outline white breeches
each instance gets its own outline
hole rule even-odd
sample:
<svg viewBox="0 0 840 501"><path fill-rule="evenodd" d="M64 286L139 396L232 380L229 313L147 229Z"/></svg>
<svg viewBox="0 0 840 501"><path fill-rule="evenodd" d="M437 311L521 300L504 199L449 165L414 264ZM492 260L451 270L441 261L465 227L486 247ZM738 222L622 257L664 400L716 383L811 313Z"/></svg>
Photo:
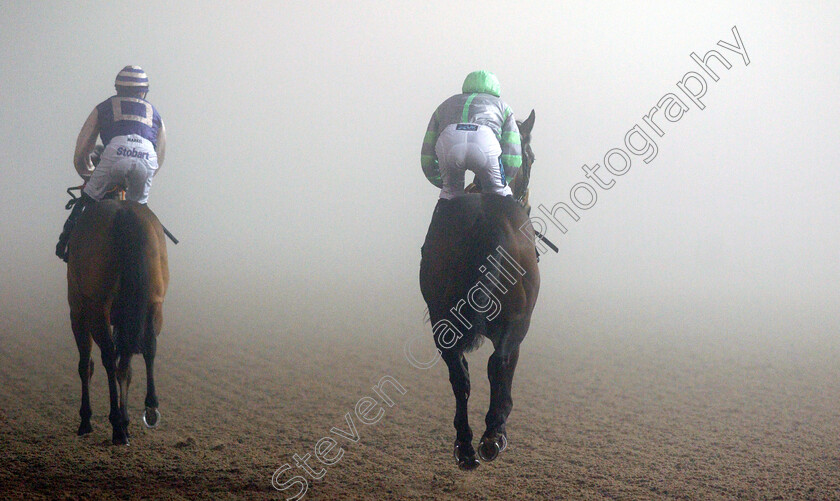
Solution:
<svg viewBox="0 0 840 501"><path fill-rule="evenodd" d="M158 168L157 157L152 142L136 135L114 137L103 152L100 163L93 172L84 189L86 194L98 201L102 200L108 192L120 186L126 190L126 199L142 203L147 203L152 180Z"/></svg>
<svg viewBox="0 0 840 501"><path fill-rule="evenodd" d="M439 164L443 187L439 198L451 199L464 193L465 173L468 169L475 174L481 186L482 192L498 194L504 196L513 194L506 183L502 166L500 162L501 148L499 142L491 128L484 125L474 124L451 124L445 128L438 138L435 149Z"/></svg>

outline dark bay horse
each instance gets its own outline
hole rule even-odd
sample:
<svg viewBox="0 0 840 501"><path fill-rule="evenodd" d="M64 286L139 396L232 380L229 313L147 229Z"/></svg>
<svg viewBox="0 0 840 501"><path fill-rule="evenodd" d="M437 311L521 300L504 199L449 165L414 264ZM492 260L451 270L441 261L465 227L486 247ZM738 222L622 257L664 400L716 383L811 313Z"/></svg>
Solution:
<svg viewBox="0 0 840 501"><path fill-rule="evenodd" d="M86 206L70 238L67 277L71 322L80 357L78 369L82 384L81 421L77 435L91 433L89 387L94 365L91 356L92 340L99 346L103 365L107 374L110 397L110 421L113 428L112 443L125 445L129 443L127 399L131 375L130 361L133 354L142 354L146 362L147 386L143 419L148 427L158 426L160 416L154 382L154 359L156 351L156 338L162 327L162 306L169 278L165 237L161 223L147 205L121 200L104 200Z"/></svg>
<svg viewBox="0 0 840 501"><path fill-rule="evenodd" d="M512 183L513 198L491 194L471 193L448 200L438 200L422 250L420 273L421 290L428 307L436 344L447 367L456 402L454 425L456 430L455 457L461 469L472 469L480 465L472 444L473 435L468 422L467 407L470 390L468 364L464 354L480 344L482 336L491 340L495 348L487 367L491 388L490 406L485 418L486 429L479 444L478 454L485 461L493 461L507 446L506 421L512 409L511 386L519 354L519 347L527 332L539 289L540 279L535 250L535 235L528 216L527 200L530 171L534 158L529 142L534 119L534 111L519 125L524 162Z"/></svg>

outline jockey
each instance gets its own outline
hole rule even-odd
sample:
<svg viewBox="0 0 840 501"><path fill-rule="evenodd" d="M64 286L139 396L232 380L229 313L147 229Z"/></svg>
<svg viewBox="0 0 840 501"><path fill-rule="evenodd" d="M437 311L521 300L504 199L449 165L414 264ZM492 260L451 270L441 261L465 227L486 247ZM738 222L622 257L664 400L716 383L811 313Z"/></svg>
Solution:
<svg viewBox="0 0 840 501"><path fill-rule="evenodd" d="M508 196L512 195L509 183L522 163L519 131L512 110L500 97L500 85L496 75L486 71L475 71L467 75L462 87L462 93L452 96L441 104L432 115L425 135L421 152L421 167L430 182L441 189L440 199L451 199L464 193L465 170L472 170L483 192Z"/></svg>
<svg viewBox="0 0 840 501"><path fill-rule="evenodd" d="M73 208L56 247L56 255L67 261L67 243L76 220L86 202L102 200L110 192L120 189L126 189L126 199L146 204L153 177L164 161L166 141L164 124L158 112L145 98L149 88L148 79L144 71L138 66L126 66L118 74L115 80L116 95L109 98L95 107L82 127L77 140L74 158L75 168L85 182L81 200ZM105 147L97 166L92 157L98 136Z"/></svg>

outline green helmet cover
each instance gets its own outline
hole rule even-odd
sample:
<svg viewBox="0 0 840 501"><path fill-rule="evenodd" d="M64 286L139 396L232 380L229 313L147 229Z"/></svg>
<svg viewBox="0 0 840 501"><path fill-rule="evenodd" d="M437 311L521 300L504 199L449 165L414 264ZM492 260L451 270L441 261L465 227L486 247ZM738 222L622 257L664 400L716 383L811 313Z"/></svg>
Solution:
<svg viewBox="0 0 840 501"><path fill-rule="evenodd" d="M491 72L483 70L478 70L468 74L463 84L462 89L462 93L485 93L500 97L500 84L498 78Z"/></svg>

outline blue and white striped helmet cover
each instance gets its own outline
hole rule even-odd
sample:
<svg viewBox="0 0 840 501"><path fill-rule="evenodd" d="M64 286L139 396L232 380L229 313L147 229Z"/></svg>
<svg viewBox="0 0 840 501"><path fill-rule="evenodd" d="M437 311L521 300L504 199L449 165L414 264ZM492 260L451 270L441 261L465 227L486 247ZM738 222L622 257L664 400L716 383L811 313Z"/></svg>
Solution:
<svg viewBox="0 0 840 501"><path fill-rule="evenodd" d="M141 67L128 65L124 67L118 74L115 80L115 86L119 87L136 88L142 88L149 89L148 77Z"/></svg>

